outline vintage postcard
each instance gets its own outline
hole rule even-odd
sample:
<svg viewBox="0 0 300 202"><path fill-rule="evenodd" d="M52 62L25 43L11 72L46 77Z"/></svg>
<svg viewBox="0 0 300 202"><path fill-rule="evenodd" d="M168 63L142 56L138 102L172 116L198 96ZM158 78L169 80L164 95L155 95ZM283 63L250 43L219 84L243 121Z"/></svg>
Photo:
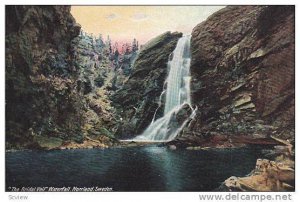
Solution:
<svg viewBox="0 0 300 202"><path fill-rule="evenodd" d="M5 192L236 192L295 192L295 6L251 5L205 5L89 5L5 5Z"/></svg>

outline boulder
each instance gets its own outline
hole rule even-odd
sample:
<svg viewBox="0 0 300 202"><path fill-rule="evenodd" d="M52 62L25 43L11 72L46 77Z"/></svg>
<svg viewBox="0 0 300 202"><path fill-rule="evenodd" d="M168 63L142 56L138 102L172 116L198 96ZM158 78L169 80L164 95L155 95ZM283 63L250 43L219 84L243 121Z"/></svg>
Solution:
<svg viewBox="0 0 300 202"><path fill-rule="evenodd" d="M36 136L35 138L34 136L34 141L37 142L38 146L43 149L49 149L47 150L55 149L59 148L63 143L63 140L59 138L55 137Z"/></svg>
<svg viewBox="0 0 300 202"><path fill-rule="evenodd" d="M287 165L277 162L266 159L257 159L255 168L248 176L244 177L237 177L233 176L224 181L224 183L216 190L223 191L293 191L295 183L295 170Z"/></svg>

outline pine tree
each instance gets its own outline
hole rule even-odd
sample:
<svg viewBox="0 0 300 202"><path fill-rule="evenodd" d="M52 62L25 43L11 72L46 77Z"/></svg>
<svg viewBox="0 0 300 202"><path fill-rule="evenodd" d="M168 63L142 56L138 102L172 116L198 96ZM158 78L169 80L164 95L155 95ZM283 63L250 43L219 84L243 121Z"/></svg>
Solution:
<svg viewBox="0 0 300 202"><path fill-rule="evenodd" d="M132 52L136 52L138 49L138 43L136 39L134 38L132 45Z"/></svg>

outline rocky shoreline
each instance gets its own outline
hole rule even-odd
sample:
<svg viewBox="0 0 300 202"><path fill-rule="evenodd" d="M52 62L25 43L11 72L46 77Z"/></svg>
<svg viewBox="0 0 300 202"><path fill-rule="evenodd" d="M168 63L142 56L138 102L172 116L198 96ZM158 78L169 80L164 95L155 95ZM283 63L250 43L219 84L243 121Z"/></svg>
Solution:
<svg viewBox="0 0 300 202"><path fill-rule="evenodd" d="M256 165L252 172L248 175L244 177L238 177L232 176L225 180L220 187L214 191L258 191L262 192L275 191L295 191L295 162L289 158L283 155L277 157L275 161L273 161L266 159L257 159Z"/></svg>

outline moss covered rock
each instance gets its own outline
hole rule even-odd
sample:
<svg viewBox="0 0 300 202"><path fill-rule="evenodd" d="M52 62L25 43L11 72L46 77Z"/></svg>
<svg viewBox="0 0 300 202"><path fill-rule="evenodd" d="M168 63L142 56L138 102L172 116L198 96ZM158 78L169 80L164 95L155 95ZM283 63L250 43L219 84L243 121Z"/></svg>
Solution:
<svg viewBox="0 0 300 202"><path fill-rule="evenodd" d="M58 148L63 144L63 140L59 138L55 137L38 136L36 136L35 138L34 136L34 141L37 143L40 148L45 149L53 149Z"/></svg>

